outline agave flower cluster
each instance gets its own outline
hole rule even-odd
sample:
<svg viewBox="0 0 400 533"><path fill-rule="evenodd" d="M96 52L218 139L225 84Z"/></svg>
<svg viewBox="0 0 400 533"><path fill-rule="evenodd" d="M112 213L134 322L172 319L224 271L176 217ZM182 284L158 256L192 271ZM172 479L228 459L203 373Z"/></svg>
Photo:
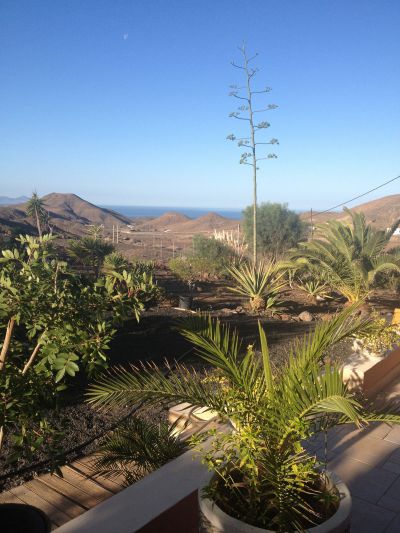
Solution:
<svg viewBox="0 0 400 533"><path fill-rule="evenodd" d="M108 374L89 389L88 400L98 405L118 405L142 401L146 404L166 404L188 402L193 408L205 406L218 413L222 420L230 421L235 430L224 432L216 432L210 444L204 450L204 460L216 474L206 492L227 513L248 523L277 531L302 530L305 524L322 520L310 502L310 498L322 497L317 459L306 452L303 443L317 432L328 429L336 424L351 423L361 426L372 420L400 422L400 417L395 415L367 413L346 388L339 366L324 362L324 354L335 343L365 327L365 320L354 318L354 305L328 321L319 323L314 331L292 346L287 363L278 370L273 368L263 328L259 325L259 353L251 345L243 352L237 332L206 316L194 316L182 323L182 334L195 345L198 355L218 374L218 379L204 379L204 374L177 363L167 377L163 369L151 363L125 370L121 369Z"/></svg>

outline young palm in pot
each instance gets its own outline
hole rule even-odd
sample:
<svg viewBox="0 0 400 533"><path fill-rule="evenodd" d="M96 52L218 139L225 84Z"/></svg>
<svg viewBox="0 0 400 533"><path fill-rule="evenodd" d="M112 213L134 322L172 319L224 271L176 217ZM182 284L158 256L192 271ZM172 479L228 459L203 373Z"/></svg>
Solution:
<svg viewBox="0 0 400 533"><path fill-rule="evenodd" d="M121 369L107 375L88 390L89 401L99 405L117 405L141 401L150 404L187 402L194 407L206 406L231 422L234 431L217 432L202 457L215 474L204 492L225 513L248 524L274 531L301 531L325 520L335 509L335 492L327 486L316 457L308 454L302 443L317 433L339 424L353 423L360 427L373 420L400 422L400 416L366 412L344 385L339 367L324 362L324 353L334 344L364 327L365 321L354 319L352 306L330 320L317 325L314 331L292 346L288 361L281 369L275 370L271 363L264 330L259 324L260 354L250 345L243 357L238 335L216 321L204 316L192 317L185 322L182 331L183 335L196 346L198 353L213 369L206 378L193 369L177 364L167 378L162 369L151 363L125 370Z"/></svg>

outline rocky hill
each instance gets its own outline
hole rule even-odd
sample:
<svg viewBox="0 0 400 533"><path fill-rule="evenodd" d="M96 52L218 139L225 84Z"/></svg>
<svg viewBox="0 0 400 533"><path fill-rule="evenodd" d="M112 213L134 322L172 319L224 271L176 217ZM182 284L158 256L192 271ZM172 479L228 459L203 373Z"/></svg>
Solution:
<svg viewBox="0 0 400 533"><path fill-rule="evenodd" d="M0 205L10 205L19 204L27 201L28 199L28 197L22 196L16 198L12 198L5 196L0 196Z"/></svg>
<svg viewBox="0 0 400 533"><path fill-rule="evenodd" d="M212 212L206 214L200 217L192 219L182 214L175 212L168 212L161 216L153 219L147 220L141 224L135 226L135 230L140 231L161 231L166 232L191 234L205 232L209 233L214 231L223 229L228 230L237 228L238 221L233 220Z"/></svg>
<svg viewBox="0 0 400 533"><path fill-rule="evenodd" d="M168 212L156 218L149 219L142 223L135 225L135 230L146 231L165 231L169 230L173 226L186 223L191 220L188 216L177 212Z"/></svg>
<svg viewBox="0 0 400 533"><path fill-rule="evenodd" d="M74 235L82 235L86 233L88 225L104 225L106 231L111 232L113 224L121 226L130 224L131 220L127 217L104 208L100 208L74 194L52 193L43 197L44 207L49 212L49 223L54 232L62 233L69 236ZM20 204L0 207L0 230L6 232L13 228L15 231L30 232L34 232L36 227L33 220L26 213L26 202Z"/></svg>
<svg viewBox="0 0 400 533"><path fill-rule="evenodd" d="M375 200L367 202L351 208L351 211L358 212L362 212L365 214L367 222L372 224L378 228L385 229L391 226L396 220L400 219L400 194L388 196ZM314 224L324 222L328 220L333 220L348 221L350 218L348 214L344 211L338 212L324 213L320 215L316 211L313 215ZM310 211L301 214L301 218L306 221L310 221Z"/></svg>

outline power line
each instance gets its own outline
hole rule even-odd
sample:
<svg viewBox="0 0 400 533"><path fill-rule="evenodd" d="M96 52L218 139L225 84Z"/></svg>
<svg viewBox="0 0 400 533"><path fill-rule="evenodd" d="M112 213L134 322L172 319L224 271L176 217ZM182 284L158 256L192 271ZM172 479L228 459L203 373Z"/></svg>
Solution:
<svg viewBox="0 0 400 533"><path fill-rule="evenodd" d="M316 216L327 213L347 204L365 196L371 193L400 178L400 175L397 176L368 191L351 199L337 205L321 212L313 212L313 215Z"/></svg>

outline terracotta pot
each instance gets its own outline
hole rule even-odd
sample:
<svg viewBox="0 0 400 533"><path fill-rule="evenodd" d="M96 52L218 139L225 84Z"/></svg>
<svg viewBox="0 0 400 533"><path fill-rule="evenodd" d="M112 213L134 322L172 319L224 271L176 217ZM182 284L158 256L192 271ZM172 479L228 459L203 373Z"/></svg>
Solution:
<svg viewBox="0 0 400 533"><path fill-rule="evenodd" d="M200 488L199 490L199 504L201 512L211 526L209 531L213 533L275 533L271 530L257 527L245 523L228 515L223 511L212 501L206 498L202 498ZM334 515L320 525L305 530L310 533L344 533L349 530L350 523L352 502L349 490L345 484L333 473L329 472L327 476L329 480L336 488L340 495L340 502L337 510ZM210 473L203 486L207 485L214 474Z"/></svg>

